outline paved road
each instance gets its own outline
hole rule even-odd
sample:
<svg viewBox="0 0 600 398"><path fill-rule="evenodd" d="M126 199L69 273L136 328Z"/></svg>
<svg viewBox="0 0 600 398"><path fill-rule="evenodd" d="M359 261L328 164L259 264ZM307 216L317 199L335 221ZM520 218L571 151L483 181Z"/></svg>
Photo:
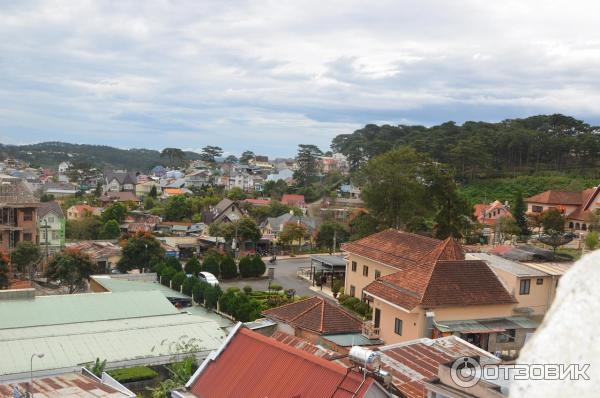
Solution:
<svg viewBox="0 0 600 398"><path fill-rule="evenodd" d="M294 258L292 259L280 259L275 266L275 279L273 283L281 285L284 289L288 289L292 288L296 290L296 294L302 296L315 296L317 293L309 289L309 283L303 279L299 279L296 275L298 267L310 267L310 258ZM224 281L219 282L224 291L227 287L237 287L242 288L245 286L250 286L255 290L266 290L268 285L268 279L263 279L259 280L246 280ZM267 268L269 266L267 261Z"/></svg>

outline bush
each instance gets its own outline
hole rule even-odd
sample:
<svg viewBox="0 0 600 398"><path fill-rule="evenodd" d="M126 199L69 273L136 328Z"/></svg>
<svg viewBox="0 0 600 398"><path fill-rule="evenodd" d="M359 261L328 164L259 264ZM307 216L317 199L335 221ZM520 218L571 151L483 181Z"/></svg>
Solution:
<svg viewBox="0 0 600 398"><path fill-rule="evenodd" d="M333 283L332 286L332 293L336 294L339 293L343 286L341 281L336 279Z"/></svg>
<svg viewBox="0 0 600 398"><path fill-rule="evenodd" d="M200 271L202 270L200 261L195 257L194 257L187 261L187 262L184 269L186 273L187 274L191 274L197 276Z"/></svg>
<svg viewBox="0 0 600 398"><path fill-rule="evenodd" d="M243 289L244 293L249 295L250 294L251 294L253 290L251 286L244 286Z"/></svg>
<svg viewBox="0 0 600 398"><path fill-rule="evenodd" d="M171 282L171 287L173 290L180 291L182 284L183 284L187 277L186 275L183 271L179 271L172 277Z"/></svg>
<svg viewBox="0 0 600 398"><path fill-rule="evenodd" d="M222 295L223 293L221 289L218 285L216 286L212 286L210 285L205 289L204 294L205 304L207 308L213 309L216 308L217 303L219 299Z"/></svg>
<svg viewBox="0 0 600 398"><path fill-rule="evenodd" d="M161 276L161 283L166 286L169 286L171 280L176 273L176 272L173 268L166 266L162 269L160 276Z"/></svg>
<svg viewBox="0 0 600 398"><path fill-rule="evenodd" d="M145 366L136 366L136 367L120 369L109 370L107 373L112 377L119 382L124 383L133 382L152 379L158 376L158 373L150 368Z"/></svg>
<svg viewBox="0 0 600 398"><path fill-rule="evenodd" d="M165 261L166 265L171 267L172 268L177 272L182 271L182 266L180 261L175 257L169 257L166 257Z"/></svg>
<svg viewBox="0 0 600 398"><path fill-rule="evenodd" d="M190 296L192 295L193 289L195 285L199 282L199 280L196 276L192 276L190 277L186 277L186 278L182 285L182 290L183 294Z"/></svg>
<svg viewBox="0 0 600 398"><path fill-rule="evenodd" d="M266 266L262 259L259 255L255 255L252 259L252 262L253 276L257 277L261 277L265 274L266 270Z"/></svg>
<svg viewBox="0 0 600 398"><path fill-rule="evenodd" d="M277 292L283 289L283 287L281 285L277 284L271 284L269 288L272 291Z"/></svg>
<svg viewBox="0 0 600 398"><path fill-rule="evenodd" d="M211 254L206 257L202 265L202 271L208 272L216 276L217 277L219 277L219 259L217 255L215 255Z"/></svg>
<svg viewBox="0 0 600 398"><path fill-rule="evenodd" d="M194 301L198 303L204 303L204 294L206 290L210 285L206 282L202 281L198 281L194 286L192 290L193 296Z"/></svg>
<svg viewBox="0 0 600 398"><path fill-rule="evenodd" d="M156 262L152 265L151 266L151 270L159 275L161 275L162 270L166 267L166 264L164 262L160 261L161 262Z"/></svg>
<svg viewBox="0 0 600 398"><path fill-rule="evenodd" d="M253 266L253 261L252 257L248 256L244 256L240 259L239 264L239 271L242 278L247 278L252 277L254 273Z"/></svg>
<svg viewBox="0 0 600 398"><path fill-rule="evenodd" d="M236 264L234 259L230 256L225 256L222 260L220 264L220 274L223 279L231 279L236 277L238 273Z"/></svg>
<svg viewBox="0 0 600 398"><path fill-rule="evenodd" d="M230 288L220 297L219 302L220 310L234 317L237 321L244 322L252 321L258 318L263 308L260 302L247 294L241 293L239 289L235 288Z"/></svg>
<svg viewBox="0 0 600 398"><path fill-rule="evenodd" d="M588 250L594 250L598 247L599 241L598 242L599 236L598 232L594 231L590 231L587 235L585 239L585 245Z"/></svg>
<svg viewBox="0 0 600 398"><path fill-rule="evenodd" d="M368 304L362 301L355 297L343 295L339 295L338 301L341 305L357 313L365 318L370 319L372 315L372 311Z"/></svg>

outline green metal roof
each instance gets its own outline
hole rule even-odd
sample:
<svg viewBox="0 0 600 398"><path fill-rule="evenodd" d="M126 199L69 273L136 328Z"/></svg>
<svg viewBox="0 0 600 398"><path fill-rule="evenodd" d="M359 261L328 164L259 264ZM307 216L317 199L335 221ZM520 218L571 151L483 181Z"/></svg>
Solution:
<svg viewBox="0 0 600 398"><path fill-rule="evenodd" d="M176 351L176 343L194 338L196 349L193 351L206 353L219 347L226 336L222 328L212 320L175 311L175 313L158 316L44 326L0 330L0 381L29 377L30 361L32 353L45 353L44 357L34 359L34 376L61 371L67 371L99 358L108 360L108 367L129 366L136 364L145 364L150 365L171 362ZM156 295L164 302L168 302L159 292L145 292L145 296ZM96 294L106 298L109 294Z"/></svg>
<svg viewBox="0 0 600 398"><path fill-rule="evenodd" d="M0 300L0 331L4 329L79 323L175 314L179 312L165 297L162 293L155 291L141 291L137 292L74 294L70 295L38 296L33 299L15 300Z"/></svg>
<svg viewBox="0 0 600 398"><path fill-rule="evenodd" d="M115 293L124 292L147 291L158 291L168 298L185 298L190 299L190 297L167 287L156 282L130 281L132 280L121 279L106 277L97 277L91 277L108 290Z"/></svg>

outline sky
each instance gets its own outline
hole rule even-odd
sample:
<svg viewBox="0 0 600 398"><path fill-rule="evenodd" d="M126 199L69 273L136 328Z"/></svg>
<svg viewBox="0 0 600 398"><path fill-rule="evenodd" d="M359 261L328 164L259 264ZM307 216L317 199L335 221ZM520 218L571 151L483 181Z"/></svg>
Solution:
<svg viewBox="0 0 600 398"><path fill-rule="evenodd" d="M600 1L527 0L479 1L453 0L288 1L236 0L52 1L0 0L0 143L19 144L52 141L109 145L124 148L153 148L176 147L198 151L206 145L220 145L228 155L248 150L272 156L293 156L299 143L312 143L327 151L333 137L354 131L369 123L434 125L450 120L461 123L467 120L495 121L544 113L564 113L600 125L600 32L596 19L600 12Z"/></svg>

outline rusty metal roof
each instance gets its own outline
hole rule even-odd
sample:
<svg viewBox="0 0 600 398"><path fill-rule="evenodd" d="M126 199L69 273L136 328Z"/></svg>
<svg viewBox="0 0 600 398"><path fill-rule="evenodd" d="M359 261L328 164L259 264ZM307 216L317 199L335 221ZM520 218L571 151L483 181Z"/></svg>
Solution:
<svg viewBox="0 0 600 398"><path fill-rule="evenodd" d="M35 398L127 398L132 396L99 381L90 378L78 373L68 373L63 375L38 379L34 379L32 390ZM24 383L0 384L0 397L13 397L14 388L17 388L25 397L25 392L28 392L28 382L22 382Z"/></svg>

